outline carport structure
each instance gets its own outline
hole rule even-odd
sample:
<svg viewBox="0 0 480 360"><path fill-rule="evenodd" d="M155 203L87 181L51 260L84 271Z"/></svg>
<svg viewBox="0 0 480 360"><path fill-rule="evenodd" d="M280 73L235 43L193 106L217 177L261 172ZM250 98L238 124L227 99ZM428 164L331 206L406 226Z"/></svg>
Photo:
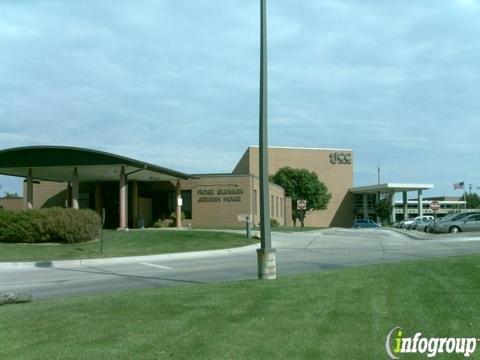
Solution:
<svg viewBox="0 0 480 360"><path fill-rule="evenodd" d="M192 178L186 174L133 159L100 151L82 148L58 146L32 146L7 149L0 151L0 174L11 176L22 177L26 179L26 207L31 210L34 206L33 201L34 180L68 183L70 197L69 206L75 209L79 209L79 186L81 182L95 183L95 209L100 215L102 211L101 192L101 183L108 182L118 182L119 228L124 230L128 225L128 198L127 193L128 181L132 182L132 218L135 225L138 214L138 182L159 182L168 181L176 184L177 201L181 195L180 180ZM181 208L177 205L177 226L181 226Z"/></svg>
<svg viewBox="0 0 480 360"><path fill-rule="evenodd" d="M408 207L407 201L408 201L407 193L413 191L417 192L419 217L423 215L423 190L433 189L433 184L420 184L398 183L384 183L386 184L381 184L358 187L351 188L350 192L354 194L362 194L363 212L363 216L368 219L368 195L373 193L376 197L378 203L380 199L380 194L388 194L392 207L390 218L391 223L396 222L395 205L395 194L401 192L403 195L403 213L406 218L408 215L407 207Z"/></svg>

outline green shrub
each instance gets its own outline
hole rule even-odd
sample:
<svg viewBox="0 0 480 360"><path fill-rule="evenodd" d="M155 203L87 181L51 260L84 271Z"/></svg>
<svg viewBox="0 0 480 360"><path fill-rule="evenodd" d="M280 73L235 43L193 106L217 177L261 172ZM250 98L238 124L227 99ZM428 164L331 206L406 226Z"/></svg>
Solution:
<svg viewBox="0 0 480 360"><path fill-rule="evenodd" d="M272 228L280 226L279 222L275 219L270 219L270 224L271 228Z"/></svg>
<svg viewBox="0 0 480 360"><path fill-rule="evenodd" d="M101 218L93 210L80 210L56 208L43 209L20 211L14 211L0 210L0 242L25 243L44 243L48 242L63 243L75 243L93 240L99 235L101 224Z"/></svg>
<svg viewBox="0 0 480 360"><path fill-rule="evenodd" d="M159 219L153 223L152 227L157 228L163 228L164 226L164 220L160 219Z"/></svg>
<svg viewBox="0 0 480 360"><path fill-rule="evenodd" d="M172 212L169 217L174 223L176 222L176 218L177 218L176 212ZM184 220L185 220L186 217L184 212L182 210L181 215L181 219Z"/></svg>

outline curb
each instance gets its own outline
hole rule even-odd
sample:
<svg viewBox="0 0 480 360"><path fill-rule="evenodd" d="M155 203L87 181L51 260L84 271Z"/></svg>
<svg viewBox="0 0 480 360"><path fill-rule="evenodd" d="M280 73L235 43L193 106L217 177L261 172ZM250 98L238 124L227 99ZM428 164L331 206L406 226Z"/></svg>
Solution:
<svg viewBox="0 0 480 360"><path fill-rule="evenodd" d="M0 270L42 268L56 268L72 266L97 265L104 265L123 264L140 262L166 260L177 260L193 258L201 258L219 255L225 255L240 252L244 252L257 249L260 244L254 244L241 247L225 249L177 253L126 257L88 259L70 260L47 261L27 262L0 262Z"/></svg>
<svg viewBox="0 0 480 360"><path fill-rule="evenodd" d="M410 238L417 240L435 240L437 239L423 238L425 237L415 236L414 234L397 229L392 227L392 228L387 229L393 231L397 233L402 234ZM412 231L414 231L413 229Z"/></svg>

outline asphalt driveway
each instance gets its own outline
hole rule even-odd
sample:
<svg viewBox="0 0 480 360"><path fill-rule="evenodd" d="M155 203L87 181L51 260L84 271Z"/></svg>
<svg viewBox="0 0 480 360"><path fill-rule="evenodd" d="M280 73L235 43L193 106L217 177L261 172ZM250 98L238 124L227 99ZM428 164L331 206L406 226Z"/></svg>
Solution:
<svg viewBox="0 0 480 360"><path fill-rule="evenodd" d="M18 289L29 289L36 299L111 292L140 288L172 286L252 279L257 277L256 245L230 250L135 258L107 259L51 263L41 263L19 266L12 264L0 264L0 292ZM277 270L278 276L337 268L441 256L459 255L480 252L480 237L461 237L457 236L418 240L394 231L383 229L329 229L318 231L299 233L272 233L273 244L277 251Z"/></svg>

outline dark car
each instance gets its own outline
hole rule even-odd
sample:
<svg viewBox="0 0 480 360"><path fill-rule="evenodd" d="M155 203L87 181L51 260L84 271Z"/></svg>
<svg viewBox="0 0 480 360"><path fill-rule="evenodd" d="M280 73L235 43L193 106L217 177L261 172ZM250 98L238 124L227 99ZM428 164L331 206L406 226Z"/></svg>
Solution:
<svg viewBox="0 0 480 360"><path fill-rule="evenodd" d="M353 226L355 228L374 228L379 227L381 226L372 220L368 219L359 219L354 221Z"/></svg>

